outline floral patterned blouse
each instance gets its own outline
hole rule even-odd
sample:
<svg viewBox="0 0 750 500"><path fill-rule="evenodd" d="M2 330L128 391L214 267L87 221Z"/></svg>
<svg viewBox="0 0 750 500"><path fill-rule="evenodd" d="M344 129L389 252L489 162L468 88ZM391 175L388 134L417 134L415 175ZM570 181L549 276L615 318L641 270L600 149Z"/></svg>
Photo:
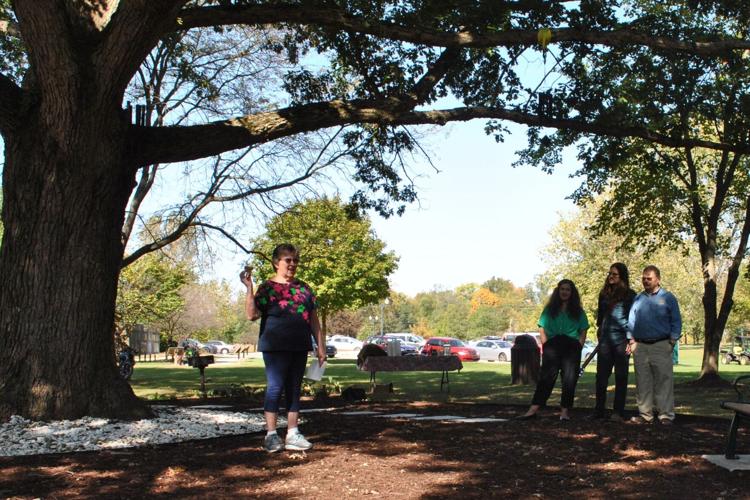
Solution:
<svg viewBox="0 0 750 500"><path fill-rule="evenodd" d="M317 307L317 299L312 289L304 281L294 280L289 283L283 283L267 280L260 285L255 295L256 306L261 313L259 350L264 352L269 351L312 351L312 313Z"/></svg>

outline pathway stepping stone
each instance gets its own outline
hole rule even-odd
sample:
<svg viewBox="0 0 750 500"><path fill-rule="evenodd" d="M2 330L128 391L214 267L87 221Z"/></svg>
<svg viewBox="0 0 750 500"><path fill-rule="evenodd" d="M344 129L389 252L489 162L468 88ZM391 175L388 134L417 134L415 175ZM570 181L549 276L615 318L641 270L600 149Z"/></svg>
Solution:
<svg viewBox="0 0 750 500"><path fill-rule="evenodd" d="M422 416L422 414L410 413L397 413L395 414L391 414L375 415L376 418L411 418L418 417Z"/></svg>
<svg viewBox="0 0 750 500"><path fill-rule="evenodd" d="M735 460L729 460L723 455L702 455L702 458L718 466L726 469L730 471L741 470L750 470L750 455L738 455L739 458Z"/></svg>
<svg viewBox="0 0 750 500"><path fill-rule="evenodd" d="M412 420L462 420L465 418L461 416L449 415L434 415L432 416L426 416L416 417Z"/></svg>

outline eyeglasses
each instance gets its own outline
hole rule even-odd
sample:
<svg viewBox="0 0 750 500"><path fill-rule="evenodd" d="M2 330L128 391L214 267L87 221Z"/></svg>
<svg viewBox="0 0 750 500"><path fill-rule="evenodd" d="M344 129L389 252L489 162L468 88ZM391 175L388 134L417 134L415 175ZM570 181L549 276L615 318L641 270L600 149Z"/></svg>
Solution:
<svg viewBox="0 0 750 500"><path fill-rule="evenodd" d="M615 272L609 272L608 271L607 276L612 276L616 277L619 276L619 273Z"/></svg>
<svg viewBox="0 0 750 500"><path fill-rule="evenodd" d="M300 260L299 257L286 257L279 260L283 261L288 264L295 263L299 263Z"/></svg>

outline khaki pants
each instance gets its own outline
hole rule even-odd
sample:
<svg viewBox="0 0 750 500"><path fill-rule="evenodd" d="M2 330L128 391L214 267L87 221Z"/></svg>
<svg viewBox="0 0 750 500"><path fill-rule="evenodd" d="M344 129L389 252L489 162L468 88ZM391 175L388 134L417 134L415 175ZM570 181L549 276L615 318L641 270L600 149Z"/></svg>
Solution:
<svg viewBox="0 0 750 500"><path fill-rule="evenodd" d="M672 346L669 341L665 340L650 344L639 342L633 355L636 380L636 397L639 413L646 421L652 421L655 416L661 419L674 419L674 400Z"/></svg>

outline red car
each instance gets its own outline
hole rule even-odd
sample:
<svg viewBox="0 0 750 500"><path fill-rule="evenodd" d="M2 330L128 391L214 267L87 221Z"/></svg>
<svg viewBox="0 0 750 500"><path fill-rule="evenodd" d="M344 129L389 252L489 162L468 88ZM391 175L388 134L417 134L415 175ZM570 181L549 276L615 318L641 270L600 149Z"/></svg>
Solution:
<svg viewBox="0 0 750 500"><path fill-rule="evenodd" d="M427 341L422 349L422 355L440 355L444 354L444 344L450 344L450 354L453 355L458 356L461 361L479 361L480 357L476 350L466 345L459 339L447 337L434 337L427 340Z"/></svg>

